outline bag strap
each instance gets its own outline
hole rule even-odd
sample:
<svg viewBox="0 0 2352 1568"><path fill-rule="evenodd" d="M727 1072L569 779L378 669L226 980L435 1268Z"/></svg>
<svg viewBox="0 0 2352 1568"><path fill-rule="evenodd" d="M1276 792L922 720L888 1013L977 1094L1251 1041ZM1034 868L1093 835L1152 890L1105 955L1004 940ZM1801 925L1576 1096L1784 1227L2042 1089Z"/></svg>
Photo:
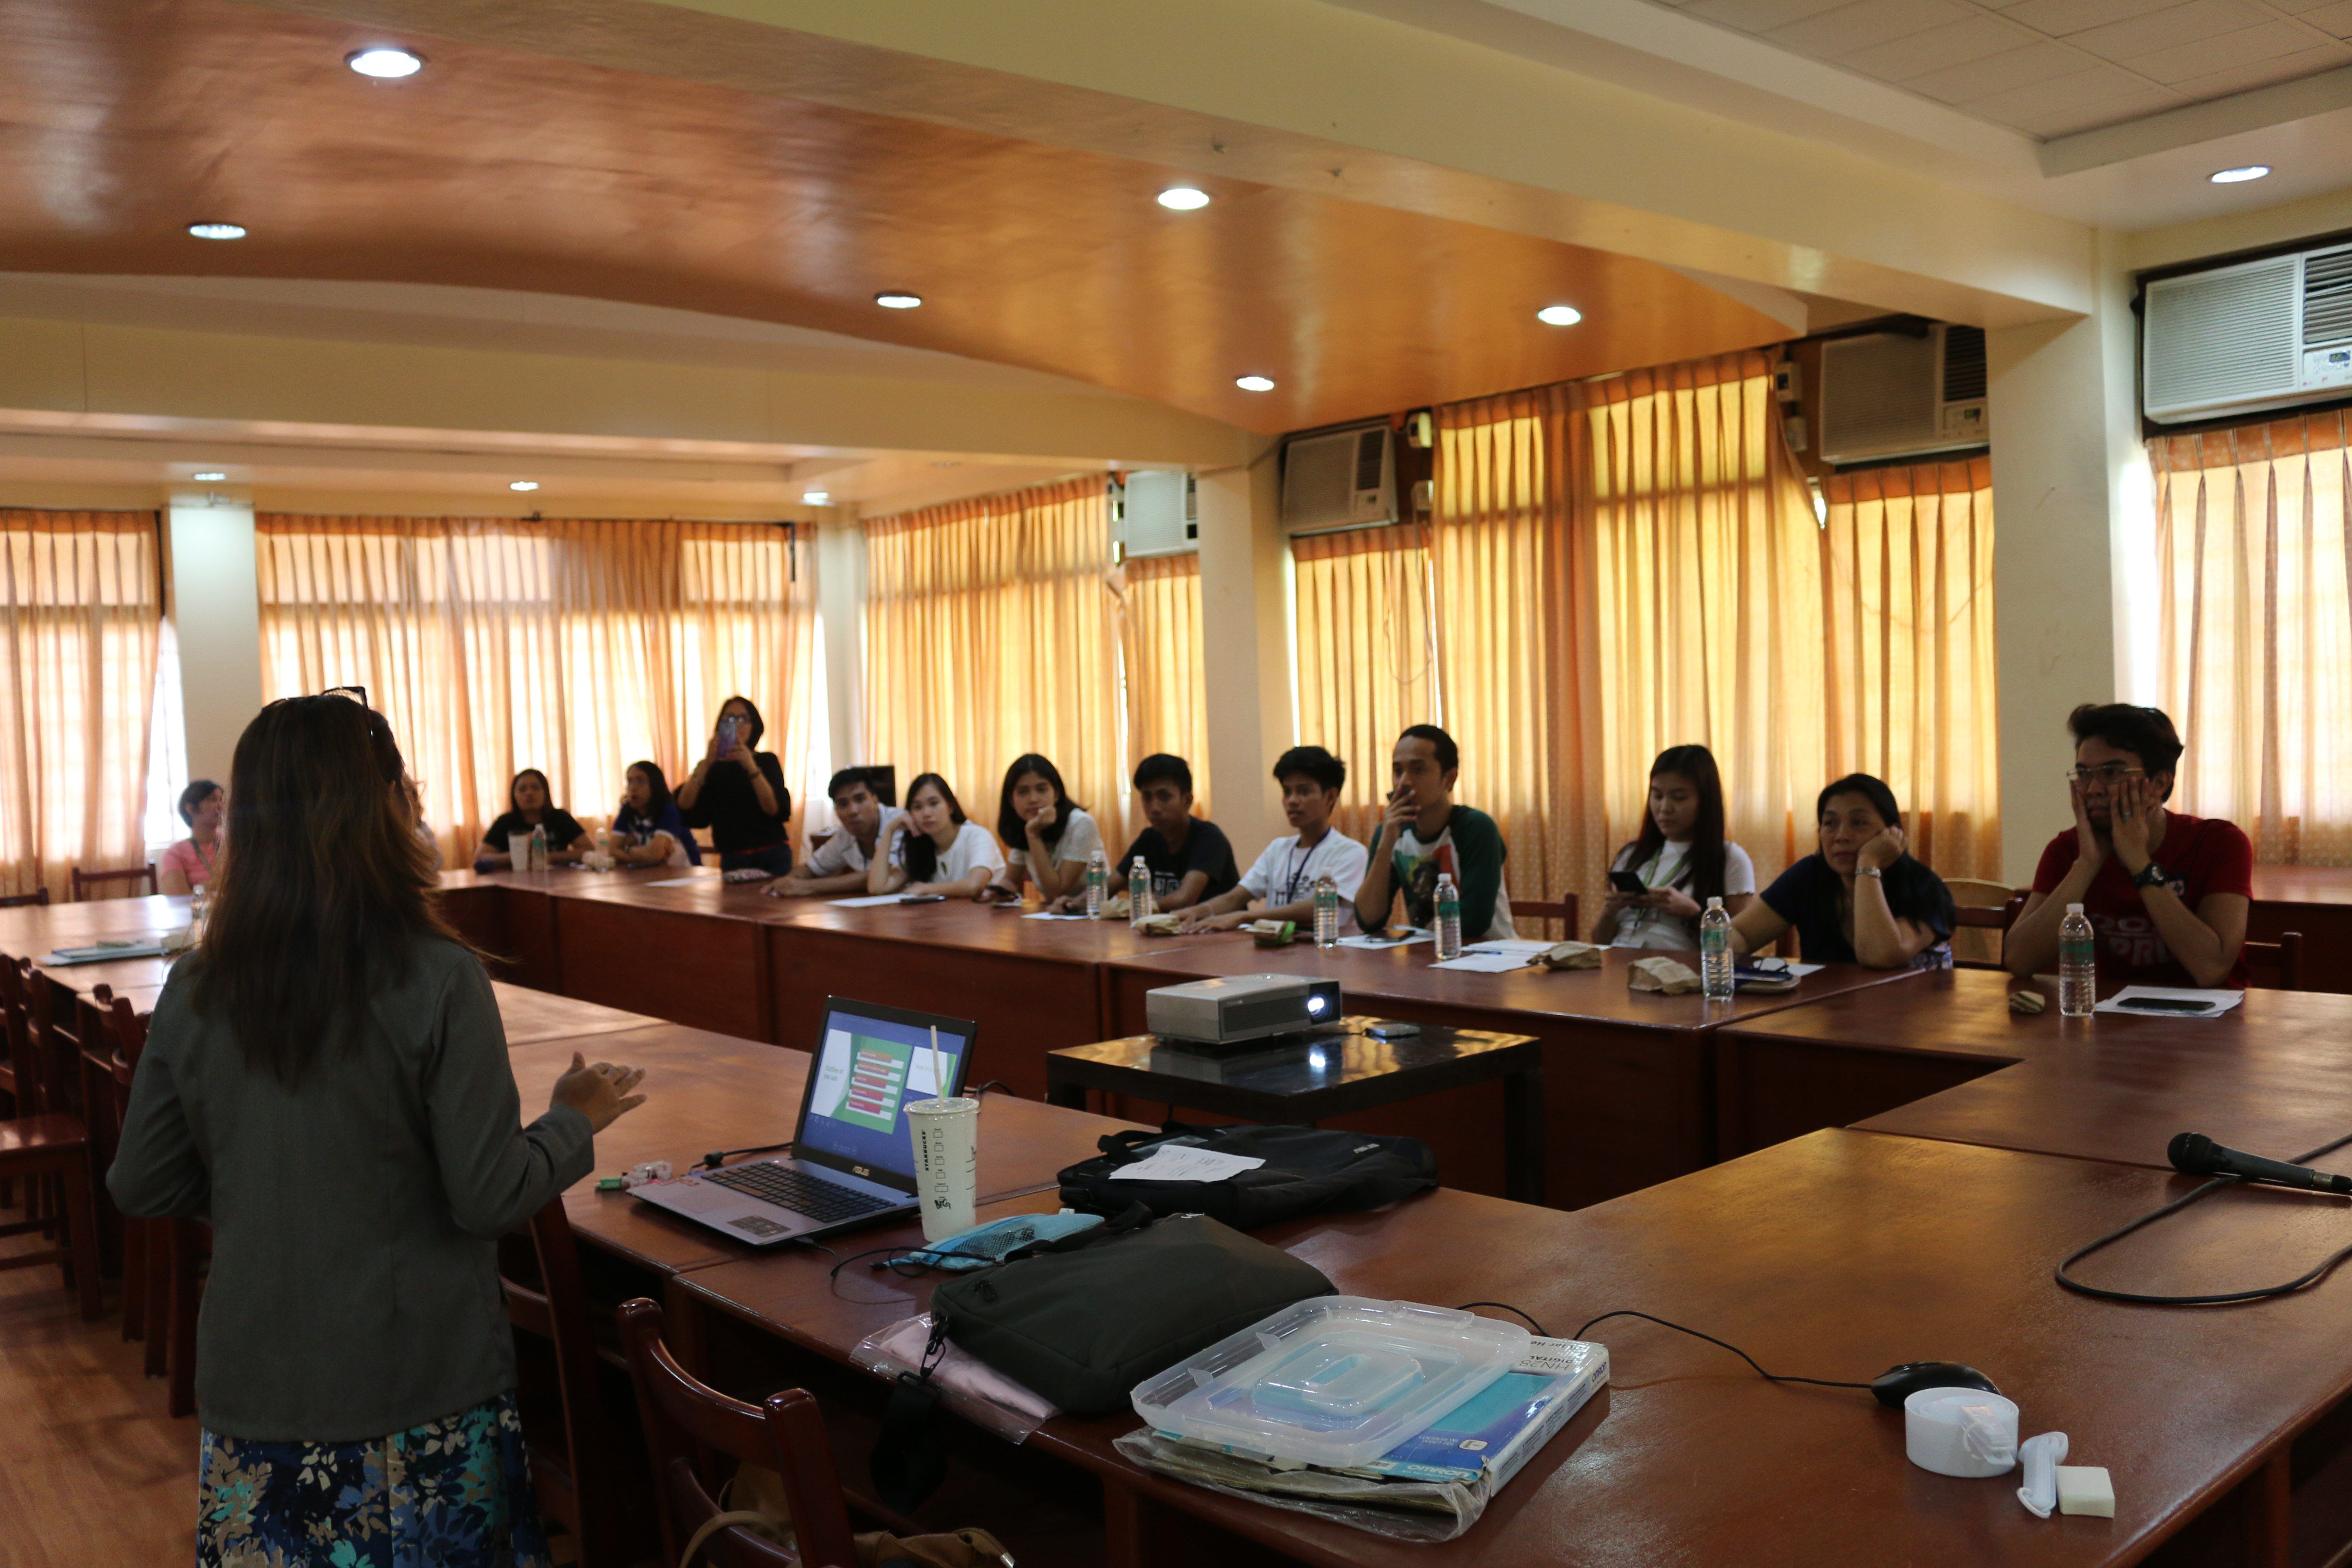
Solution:
<svg viewBox="0 0 2352 1568"><path fill-rule="evenodd" d="M1167 1134L1140 1128L1101 1135L1097 1142L1100 1152L1119 1164L1129 1163L1141 1157L1138 1152L1140 1144L1160 1142Z"/></svg>
<svg viewBox="0 0 2352 1568"><path fill-rule="evenodd" d="M930 1359L927 1354L924 1373L901 1372L892 1387L880 1428L869 1458L869 1472L883 1502L909 1514L943 1482L949 1465L944 1438L935 1416L944 1391L930 1380Z"/></svg>
<svg viewBox="0 0 2352 1568"><path fill-rule="evenodd" d="M1062 1237L1039 1240L1009 1252L996 1267L1041 1255L1077 1252L1153 1225L1157 1217L1146 1204L1135 1202L1116 1217L1107 1218L1101 1226L1083 1228Z"/></svg>
<svg viewBox="0 0 2352 1568"><path fill-rule="evenodd" d="M745 1510L717 1513L708 1520L689 1537L681 1553L677 1568L689 1568L709 1539L722 1530L735 1526L773 1526L775 1521L768 1515L758 1510Z"/></svg>

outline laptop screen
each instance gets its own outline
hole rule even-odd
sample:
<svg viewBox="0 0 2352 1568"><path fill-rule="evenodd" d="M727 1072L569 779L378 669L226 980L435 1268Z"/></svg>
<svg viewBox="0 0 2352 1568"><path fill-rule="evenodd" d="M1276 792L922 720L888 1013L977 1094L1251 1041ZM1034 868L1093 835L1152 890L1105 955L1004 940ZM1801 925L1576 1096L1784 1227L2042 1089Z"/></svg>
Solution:
<svg viewBox="0 0 2352 1568"><path fill-rule="evenodd" d="M971 1026L965 1022L835 1000L825 1016L795 1152L911 1179L914 1157L905 1103L936 1097L929 1026L937 1023L939 1049L951 1096L961 1088Z"/></svg>

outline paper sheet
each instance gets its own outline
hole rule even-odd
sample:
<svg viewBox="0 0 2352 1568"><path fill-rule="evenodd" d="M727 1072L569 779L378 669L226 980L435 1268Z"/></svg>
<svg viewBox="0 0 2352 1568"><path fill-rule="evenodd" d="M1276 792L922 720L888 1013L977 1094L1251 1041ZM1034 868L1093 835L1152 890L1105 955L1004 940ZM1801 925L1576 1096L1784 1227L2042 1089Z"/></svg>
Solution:
<svg viewBox="0 0 2352 1568"><path fill-rule="evenodd" d="M718 873L692 875L647 882L642 885L647 887L693 886L715 877Z"/></svg>
<svg viewBox="0 0 2352 1568"><path fill-rule="evenodd" d="M1340 938L1338 946L1379 950L1434 941L1433 936L1428 932L1410 931L1405 936L1392 938L1386 938L1360 934Z"/></svg>
<svg viewBox="0 0 2352 1568"><path fill-rule="evenodd" d="M1555 944L1545 941L1523 939L1495 939L1466 944L1464 949L1464 954L1497 953L1514 953L1525 960L1548 951Z"/></svg>
<svg viewBox="0 0 2352 1568"><path fill-rule="evenodd" d="M1265 1164L1263 1158L1244 1157L1190 1145L1162 1145L1144 1159L1113 1171L1109 1179L1209 1182L1224 1180L1234 1174Z"/></svg>
<svg viewBox="0 0 2352 1568"><path fill-rule="evenodd" d="M2243 991L2199 989L2128 985L2095 1005L2095 1012L2153 1017L2214 1017L2238 1005L2243 999ZM2176 1007L2147 1008L2128 1005L2133 998L2201 1004L2198 1010Z"/></svg>
<svg viewBox="0 0 2352 1568"><path fill-rule="evenodd" d="M1528 966L1530 954L1523 952L1500 952L1467 950L1456 959L1432 963L1432 969L1490 973L1511 973ZM1537 951L1544 951L1549 944L1538 944Z"/></svg>
<svg viewBox="0 0 2352 1568"><path fill-rule="evenodd" d="M853 908L866 908L898 903L906 895L899 893L879 894L832 900L827 901L834 907Z"/></svg>
<svg viewBox="0 0 2352 1568"><path fill-rule="evenodd" d="M1024 914L1022 918L1029 920L1070 921L1085 921L1094 918L1082 913L1059 913L1041 910Z"/></svg>

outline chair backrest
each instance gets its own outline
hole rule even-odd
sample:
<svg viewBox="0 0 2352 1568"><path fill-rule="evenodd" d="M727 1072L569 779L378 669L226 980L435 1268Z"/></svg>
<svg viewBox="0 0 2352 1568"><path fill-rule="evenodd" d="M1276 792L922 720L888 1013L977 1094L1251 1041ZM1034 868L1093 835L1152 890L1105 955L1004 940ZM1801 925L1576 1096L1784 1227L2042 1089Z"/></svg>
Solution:
<svg viewBox="0 0 2352 1568"><path fill-rule="evenodd" d="M150 862L142 867L85 871L78 867L72 869L71 879L74 902L87 901L90 887L120 881L128 882L144 880L146 894L152 895L159 891L155 863Z"/></svg>
<svg viewBox="0 0 2352 1568"><path fill-rule="evenodd" d="M0 908L28 907L47 907L51 901L49 889L44 886L29 893L0 897Z"/></svg>
<svg viewBox="0 0 2352 1568"><path fill-rule="evenodd" d="M0 1011L6 1015L8 1053L13 1070L18 1116L62 1113L74 1109L68 1085L74 1070L53 1020L54 987L26 958L0 962Z"/></svg>
<svg viewBox="0 0 2352 1568"><path fill-rule="evenodd" d="M2276 943L2249 941L2242 943L2242 957L2248 970L2251 985L2297 992L2308 989L2304 977L2304 933L2288 931Z"/></svg>
<svg viewBox="0 0 2352 1568"><path fill-rule="evenodd" d="M1578 929L1579 898L1575 893L1567 893L1558 901L1511 900L1509 908L1515 922L1522 919L1556 920L1562 922L1564 940L1575 940Z"/></svg>
<svg viewBox="0 0 2352 1568"><path fill-rule="evenodd" d="M623 1482L611 1469L620 1451L599 1385L599 1356L591 1327L574 1238L560 1194L533 1215L530 1229L539 1268L539 1289L501 1273L510 1322L526 1332L552 1341L562 1415L564 1487L559 1485L557 1501L581 1546L580 1560L586 1564L624 1561ZM549 1477L540 1476L543 1497Z"/></svg>
<svg viewBox="0 0 2352 1568"><path fill-rule="evenodd" d="M118 1129L126 1116L131 1089L144 1047L148 1023L127 998L116 997L110 1002L110 1022L114 1043L110 1063Z"/></svg>
<svg viewBox="0 0 2352 1568"><path fill-rule="evenodd" d="M1954 948L1956 967L1991 969L2001 968L2002 941L1997 938L1983 940L1982 945L1963 955L1960 933L1969 931L1996 931L2003 936L2021 915L2029 895L2024 890L2014 890L2000 908L1964 904L1956 905L1954 911L1955 932Z"/></svg>
<svg viewBox="0 0 2352 1568"><path fill-rule="evenodd" d="M701 1524L720 1511L708 1478L695 1466L698 1444L730 1458L767 1467L781 1475L797 1534L797 1555L732 1527L713 1534L704 1552L721 1568L782 1568L788 1564L848 1564L857 1560L845 1502L819 1406L807 1391L787 1388L754 1407L707 1387L680 1368L662 1341L663 1311L654 1301L641 1298L619 1308L622 1336L637 1394L653 1472L667 1563L676 1564L684 1543Z"/></svg>

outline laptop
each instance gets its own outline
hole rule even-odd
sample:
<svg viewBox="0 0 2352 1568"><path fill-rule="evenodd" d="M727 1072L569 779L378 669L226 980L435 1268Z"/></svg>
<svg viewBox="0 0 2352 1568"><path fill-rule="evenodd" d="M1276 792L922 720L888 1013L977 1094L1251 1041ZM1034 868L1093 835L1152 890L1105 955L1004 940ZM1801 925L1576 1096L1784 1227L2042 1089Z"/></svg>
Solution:
<svg viewBox="0 0 2352 1568"><path fill-rule="evenodd" d="M828 997L816 1055L805 1086L792 1154L710 1170L698 1170L632 1189L634 1196L759 1247L810 1238L918 1212L913 1142L904 1105L936 1094L930 1031L936 1026L948 1097L961 1094L975 1023Z"/></svg>

